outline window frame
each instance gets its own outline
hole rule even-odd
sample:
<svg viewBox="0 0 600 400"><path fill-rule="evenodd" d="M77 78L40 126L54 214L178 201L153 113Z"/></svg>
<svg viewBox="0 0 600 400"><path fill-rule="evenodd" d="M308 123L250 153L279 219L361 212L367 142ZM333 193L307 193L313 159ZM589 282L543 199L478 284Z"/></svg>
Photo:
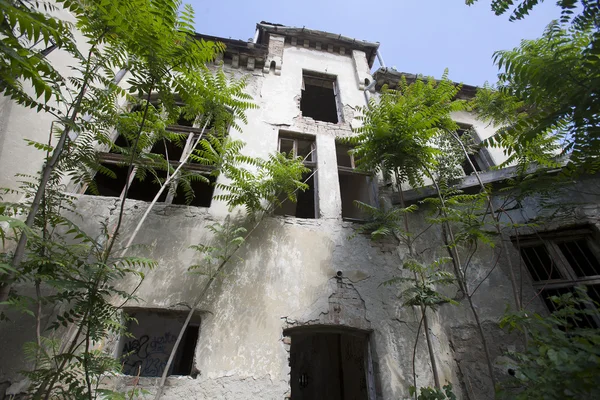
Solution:
<svg viewBox="0 0 600 400"><path fill-rule="evenodd" d="M575 271L560 248L558 244L585 240L589 250L595 258L597 263L600 264L600 247L598 244L598 233L593 229L589 227L579 227L577 228L540 233L517 238L510 238L518 251L525 269L531 278L532 286L537 293L542 296L543 291L557 289L570 289L579 286L596 285L600 285L600 274L578 277ZM527 263L523 256L522 249L540 246L544 246L550 258L562 276L562 279L536 279L528 268ZM600 314L597 313L591 317L598 328L600 328ZM586 305L587 308L596 309L590 305ZM549 312L553 311L545 304Z"/></svg>
<svg viewBox="0 0 600 400"><path fill-rule="evenodd" d="M312 70L302 69L301 76L300 101L298 105L302 114L302 117L306 118L310 118L318 122L336 125L341 124L345 122L343 112L343 102L341 97L340 88L338 81L338 76L332 74L324 73ZM334 123L334 122L319 120L309 116L304 115L301 104L304 93L302 93L306 90L305 77L309 80L315 80L328 82L332 84L332 90L336 111L338 121ZM310 85L314 87L318 85Z"/></svg>
<svg viewBox="0 0 600 400"><path fill-rule="evenodd" d="M348 153L350 160L351 167L344 166L339 164L338 153L338 146L343 147L348 149L349 152L354 147L343 143L341 143L337 140L335 141L336 151L336 162L338 174L338 186L341 185L339 175L346 175L363 176L368 179L367 185L369 189L368 198L369 196L369 204L372 206L377 204L378 200L377 188L376 181L372 175L368 173L356 170L356 167L354 154ZM363 218L344 217L342 214L342 219L348 221L354 221L363 222L367 220ZM340 211L343 215L343 203L341 187L340 188Z"/></svg>
<svg viewBox="0 0 600 400"><path fill-rule="evenodd" d="M320 218L318 174L317 159L317 141L315 135L309 135L286 131L279 131L278 134L277 151L281 154L281 142L286 140L293 141L293 157L298 157L298 141L311 141L310 161L305 158L303 161L304 166L310 169L309 176L312 176L313 182L314 200L314 219L318 219ZM301 217L293 217L297 218L306 219ZM285 214L275 214L278 215L287 215Z"/></svg>
<svg viewBox="0 0 600 400"><path fill-rule="evenodd" d="M456 132L458 137L460 138L464 135L469 135L471 141L472 140L474 145L480 146L476 153L468 154L474 157L477 164L481 169L481 171L474 171L479 173L489 171L495 164L487 148L481 145L482 142L477 131L473 125L458 123L459 128ZM463 163L460 166L466 176L468 176L463 166ZM465 162L469 162L465 158Z"/></svg>

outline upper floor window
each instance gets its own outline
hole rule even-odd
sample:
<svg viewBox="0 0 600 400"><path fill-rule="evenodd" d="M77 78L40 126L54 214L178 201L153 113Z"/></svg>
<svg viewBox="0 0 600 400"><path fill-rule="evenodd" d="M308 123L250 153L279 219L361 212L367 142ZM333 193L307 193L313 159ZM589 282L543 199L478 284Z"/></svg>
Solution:
<svg viewBox="0 0 600 400"><path fill-rule="evenodd" d="M343 122L341 104L336 77L332 75L303 71L302 78L302 91L301 95L300 108L304 117L309 117L315 120L333 123Z"/></svg>
<svg viewBox="0 0 600 400"><path fill-rule="evenodd" d="M128 163L130 159L129 152L134 142L124 134L117 134L109 150L98 153L100 167L93 179L93 185L88 186L85 193L111 197L120 197L123 193L127 183ZM157 201L171 204L187 204L195 206L210 207L213 195L215 178L209 175L213 169L196 163L190 159L181 169L180 176L185 175L187 179L175 179L171 184L171 190L164 190ZM182 112L175 124L167 127L168 137L156 140L145 149L147 153L161 155L164 160L168 160L168 165L171 172L184 160L201 133L202 129L194 127L194 120ZM129 183L128 198L147 201L152 201L160 189L167 176L167 163L153 165L154 174L148 170L136 167ZM133 108L132 112L138 112L137 108Z"/></svg>
<svg viewBox="0 0 600 400"><path fill-rule="evenodd" d="M283 215L294 216L298 218L318 218L318 202L316 170L316 146L314 136L302 135L280 132L278 151L284 153L290 157L302 157L305 166L311 170L303 176L302 179L309 187L306 191L297 191L297 203L282 199L282 205L273 211L277 215Z"/></svg>
<svg viewBox="0 0 600 400"><path fill-rule="evenodd" d="M469 153L468 158L464 160L461 166L464 172L467 176L475 172L481 172L489 170L494 164L492 159L487 149L481 146L481 141L472 126L462 125L460 129L457 130L457 134L464 142Z"/></svg>
<svg viewBox="0 0 600 400"><path fill-rule="evenodd" d="M549 298L553 296L558 296L573 291L576 286L585 286L591 299L600 303L600 264L599 259L600 251L591 229L581 228L543 233L520 238L518 243L520 253L524 263L532 278L534 288L540 292L540 296L550 311L554 311L556 306ZM584 320L571 322L579 326L600 327L600 315L586 315ZM516 237L513 241L516 245Z"/></svg>
<svg viewBox="0 0 600 400"><path fill-rule="evenodd" d="M336 143L336 152L342 211L342 218L353 220L362 220L368 216L361 209L355 205L354 201L359 201L371 205L375 204L375 186L371 177L367 174L359 172L355 169L355 156L351 153L352 147L341 143Z"/></svg>

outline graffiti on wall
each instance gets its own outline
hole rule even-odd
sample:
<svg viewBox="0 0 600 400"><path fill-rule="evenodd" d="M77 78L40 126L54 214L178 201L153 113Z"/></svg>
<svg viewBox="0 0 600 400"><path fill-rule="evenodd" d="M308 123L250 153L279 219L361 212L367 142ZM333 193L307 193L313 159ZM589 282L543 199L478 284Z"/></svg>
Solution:
<svg viewBox="0 0 600 400"><path fill-rule="evenodd" d="M177 337L169 331L160 336L154 336L144 335L129 341L124 345L122 354L125 356L124 368L123 373L130 375L137 375L139 370L140 376L160 376L163 372L169 356Z"/></svg>

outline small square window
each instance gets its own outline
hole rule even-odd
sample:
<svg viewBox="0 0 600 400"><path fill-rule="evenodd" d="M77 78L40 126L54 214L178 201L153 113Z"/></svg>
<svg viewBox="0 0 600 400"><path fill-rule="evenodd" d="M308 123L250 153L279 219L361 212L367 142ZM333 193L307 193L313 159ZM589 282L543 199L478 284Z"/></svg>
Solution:
<svg viewBox="0 0 600 400"><path fill-rule="evenodd" d="M137 310L129 313L138 321L130 321L127 331L134 337L123 337L121 356L123 360L123 373L128 375L148 377L157 377L161 376L186 318L188 312L172 312L153 310ZM176 351L169 375L191 375L195 372L194 363L194 357L200 329L200 317L194 316L186 328L184 335Z"/></svg>

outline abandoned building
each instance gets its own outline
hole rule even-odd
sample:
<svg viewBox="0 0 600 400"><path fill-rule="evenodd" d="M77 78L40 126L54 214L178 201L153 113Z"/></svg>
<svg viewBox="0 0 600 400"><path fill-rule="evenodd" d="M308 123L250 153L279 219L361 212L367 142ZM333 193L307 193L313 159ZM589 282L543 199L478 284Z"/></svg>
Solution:
<svg viewBox="0 0 600 400"><path fill-rule="evenodd" d="M247 91L260 108L247 111L248 121L241 133L233 130L229 134L246 142L246 154L265 157L277 151L303 156L311 171L308 190L300 194L297 204L289 203L265 219L240 250L238 258L199 305L179 347L164 392L163 399L392 400L408 398L412 379L413 347L418 324L417 310L401 305L396 287L381 284L400 273L406 250L393 241L373 242L365 234L349 239L364 216L353 204L354 199L376 206L382 197L399 204L383 181L355 170L355 162L339 139L353 135L359 109L386 84L393 87L404 74L385 66L378 52L379 44L314 30L260 22L253 40L243 41L198 35L204 39L221 41L228 47L220 60L229 74L248 77ZM207 183L197 185L193 204L185 206L182 194L167 194L156 204L135 243L149 245L144 255L157 261L159 266L148 273L137 294L143 301L127 305L139 323L129 327L134 338L108 338L102 346L116 357L127 354L122 375L110 382L116 387L127 388L139 367L141 378L139 385L153 393L174 342L204 278L187 272L197 256L189 247L210 239L209 225L229 215L226 205L213 197L220 191ZM600 294L598 230L598 210L592 198L577 189L587 183L579 182L570 193L572 202L577 204L568 216L540 229L539 235L524 236L520 250L511 250L512 265L519 265L522 255L526 268L513 272L522 279L526 298L534 298L537 288L550 281L545 290L559 292L584 281ZM490 398L484 355L473 318L467 307L444 305L442 312L432 313L430 328L442 383L451 382L459 398L472 400ZM515 338L498 328L497 322L512 299L506 255L492 248L481 248L472 259L474 282L489 274L475 296L499 377L505 375L504 352L515 347ZM45 141L50 121L3 99L0 104L0 187L16 187L15 173L36 173L44 161L22 138ZM116 217L116 204L126 182L115 155L106 153L106 166L113 169L119 179L97 178L100 195L87 195L85 187L69 185L76 195L81 227L93 232ZM24 386L20 370L26 368L21 346L33 337L32 320L24 317L0 323L0 383L7 396L18 393ZM489 170L505 160L501 149L483 149L471 159L486 184L499 184L512 174L511 169ZM132 231L158 187L136 182L126 203L124 230ZM494 134L494 128L464 111L453 116L477 142ZM425 339L420 338L415 362L419 386L433 386ZM535 198L508 210L515 222L535 219L541 209ZM420 238L421 243L441 243L441 231L430 228ZM468 163L460 188L476 188L478 184ZM425 190L406 190L405 199L414 202L428 195ZM182 119L174 129L191 135L199 130ZM424 214L411 215L412 225L425 227ZM469 99L477 89L465 84L459 95ZM532 309L545 310L544 296L532 301ZM558 266L548 273L548 263ZM491 264L498 257L497 269Z"/></svg>

